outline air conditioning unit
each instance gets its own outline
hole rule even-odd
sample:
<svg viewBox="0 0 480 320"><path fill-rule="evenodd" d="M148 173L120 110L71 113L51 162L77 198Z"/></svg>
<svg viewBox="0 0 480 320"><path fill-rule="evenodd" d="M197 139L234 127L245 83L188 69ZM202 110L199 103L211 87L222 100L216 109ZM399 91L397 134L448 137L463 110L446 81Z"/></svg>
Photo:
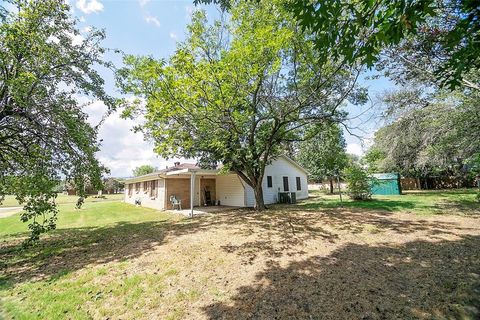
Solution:
<svg viewBox="0 0 480 320"><path fill-rule="evenodd" d="M296 199L296 192L290 192L290 202L291 204L295 204L297 202Z"/></svg>
<svg viewBox="0 0 480 320"><path fill-rule="evenodd" d="M278 203L292 204L296 203L296 193L294 192L279 192L278 195Z"/></svg>

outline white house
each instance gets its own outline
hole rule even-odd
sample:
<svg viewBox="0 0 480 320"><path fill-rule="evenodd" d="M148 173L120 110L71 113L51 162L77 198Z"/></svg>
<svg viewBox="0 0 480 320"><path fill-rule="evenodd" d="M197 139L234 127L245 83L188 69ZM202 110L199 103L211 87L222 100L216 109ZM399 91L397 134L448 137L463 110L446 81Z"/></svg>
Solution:
<svg viewBox="0 0 480 320"><path fill-rule="evenodd" d="M175 166L149 174L125 180L125 202L133 204L137 201L143 206L163 210L172 209L172 204L170 200L172 196L181 201L183 209L210 204L219 204L227 206L246 207L255 207L255 199L253 189L249 186L235 173L227 174L220 174L218 170L206 170L189 163L181 164L177 162ZM264 204L278 203L279 193L288 192L295 192L297 199L304 199L308 197L307 177L307 171L287 156L280 156L266 167L263 182Z"/></svg>

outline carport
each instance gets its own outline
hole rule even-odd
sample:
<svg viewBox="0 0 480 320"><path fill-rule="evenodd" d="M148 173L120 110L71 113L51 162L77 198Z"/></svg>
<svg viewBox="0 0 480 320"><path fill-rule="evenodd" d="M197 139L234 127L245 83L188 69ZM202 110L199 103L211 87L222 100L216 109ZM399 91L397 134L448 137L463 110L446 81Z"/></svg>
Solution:
<svg viewBox="0 0 480 320"><path fill-rule="evenodd" d="M188 208L190 217L193 217L194 213L194 206L203 206L202 199L203 201L202 195L205 188L209 188L213 194L211 193L213 197L212 200L215 201L215 181L218 170L213 170L190 168L174 171L166 173L165 202L165 208L171 210L172 206L170 202L170 196L175 196L182 201L182 208Z"/></svg>

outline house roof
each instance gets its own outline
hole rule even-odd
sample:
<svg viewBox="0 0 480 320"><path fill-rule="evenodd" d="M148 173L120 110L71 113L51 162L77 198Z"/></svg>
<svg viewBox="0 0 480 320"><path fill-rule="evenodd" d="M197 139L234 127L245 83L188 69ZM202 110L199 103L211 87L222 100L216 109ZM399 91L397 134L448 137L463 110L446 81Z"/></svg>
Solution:
<svg viewBox="0 0 480 320"><path fill-rule="evenodd" d="M184 163L180 164L175 164L175 166L170 167L160 170L158 170L152 173L140 176L130 178L125 180L126 183L130 183L146 181L151 180L157 178L165 178L168 176L183 174L189 174L192 172L196 172L200 174L215 174L220 170L206 170L201 168L195 164L191 163Z"/></svg>

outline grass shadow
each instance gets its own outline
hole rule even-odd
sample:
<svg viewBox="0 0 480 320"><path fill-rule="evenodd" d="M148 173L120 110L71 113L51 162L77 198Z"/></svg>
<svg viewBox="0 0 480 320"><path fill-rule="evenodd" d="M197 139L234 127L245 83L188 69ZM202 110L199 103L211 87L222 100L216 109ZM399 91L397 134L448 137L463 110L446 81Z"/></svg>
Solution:
<svg viewBox="0 0 480 320"><path fill-rule="evenodd" d="M462 215L480 218L480 202L474 201L467 199L456 199L454 200L448 200L441 203L435 205L436 209L440 211L441 210L445 212L462 212Z"/></svg>
<svg viewBox="0 0 480 320"><path fill-rule="evenodd" d="M480 204L475 199L475 190L469 189L462 189L458 190L447 190L409 191L401 195L393 196L373 196L372 199L364 201L352 201L345 194L341 202L338 194L332 195L317 191L313 191L308 199L300 201L298 205L308 210L334 209L340 209L344 208L351 209L357 209L377 211L394 212L402 211L417 214L427 215L450 214L472 216L480 216Z"/></svg>
<svg viewBox="0 0 480 320"><path fill-rule="evenodd" d="M331 210L307 210L301 206L273 206L271 210L260 213L247 209L242 209L196 217L192 219L180 219L174 216L170 219L147 222L121 222L103 227L74 228L57 230L44 239L35 247L18 251L18 241L0 243L0 282L4 288L21 282L49 279L63 272L70 272L82 269L90 265L134 259L180 236L202 232L220 230L245 237L245 241L239 243L226 239L222 249L228 252L235 252L240 258L240 263L250 263L260 255L275 258L285 255L299 254L298 245L313 240L335 243L339 236L337 232L364 233L367 226L378 232L394 231L400 235L421 231L431 235L455 233L456 228L455 224L436 221L414 220L400 220L387 211L368 213L355 209Z"/></svg>
<svg viewBox="0 0 480 320"><path fill-rule="evenodd" d="M339 208L353 208L371 210L379 210L393 212L393 211L410 210L414 209L416 206L413 202L407 201L384 200L374 199L367 200L361 201L349 201L331 200L327 202L321 202L321 198L318 202L303 202L299 203L300 207L310 210L326 209Z"/></svg>
<svg viewBox="0 0 480 320"><path fill-rule="evenodd" d="M299 261L290 262L286 267L272 260L265 270L258 272L254 283L240 287L232 299L213 303L203 309L209 319L403 319L479 319L480 294L480 236L464 236L461 240L433 242L423 241L410 242L403 245L375 245L348 244L336 250L328 256L315 256Z"/></svg>

